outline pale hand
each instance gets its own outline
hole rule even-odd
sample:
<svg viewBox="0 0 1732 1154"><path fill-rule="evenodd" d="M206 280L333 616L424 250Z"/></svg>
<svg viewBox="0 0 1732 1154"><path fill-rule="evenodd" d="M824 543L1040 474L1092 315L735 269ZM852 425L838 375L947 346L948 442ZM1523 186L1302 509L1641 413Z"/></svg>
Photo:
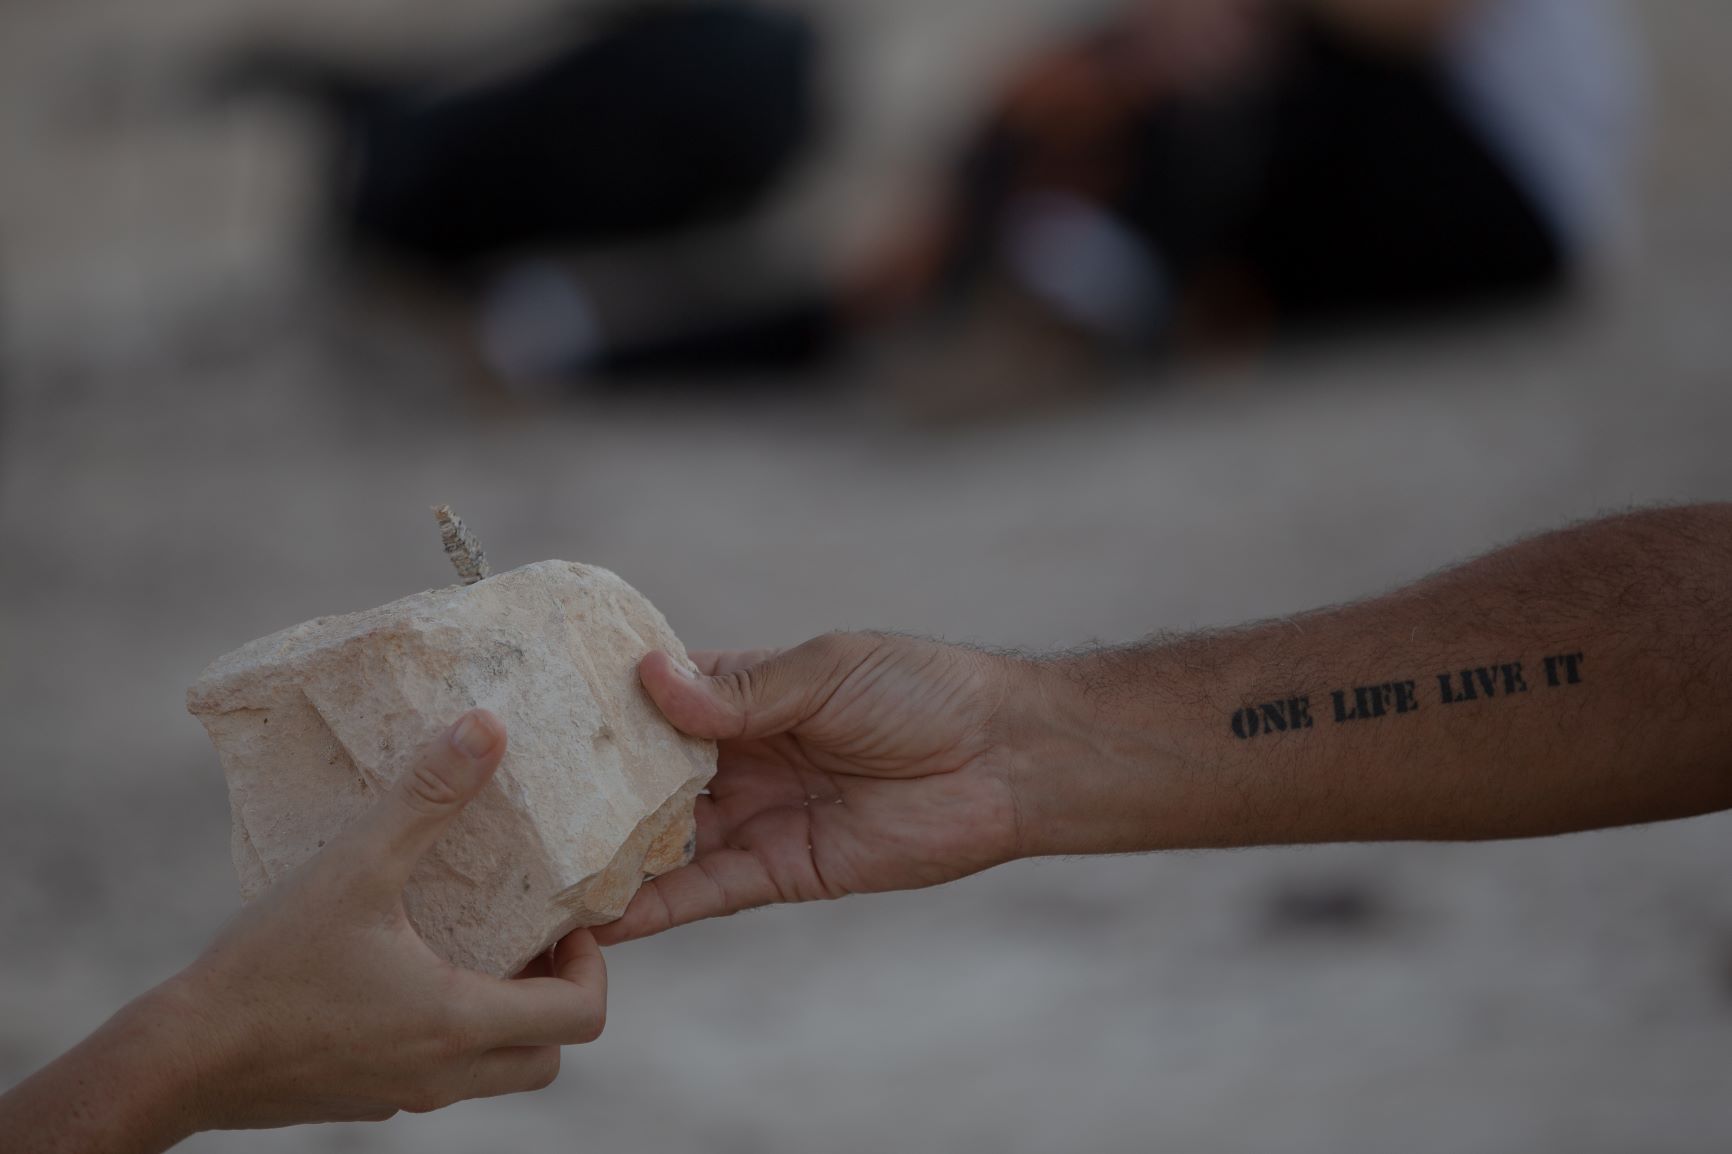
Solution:
<svg viewBox="0 0 1732 1154"><path fill-rule="evenodd" d="M507 746L503 727L492 714L476 710L460 721L376 807L295 874L249 907L168 990L207 1031L222 1077L209 1079L200 1121L227 1129L342 1119L379 1119L401 1110L426 1111L465 1099L538 1089L554 1081L560 1066L560 1046L594 1040L605 1014L605 966L592 937L581 930L560 943L550 974L506 982L459 969L435 956L408 923L401 892L414 865L494 772Z"/></svg>
<svg viewBox="0 0 1732 1154"><path fill-rule="evenodd" d="M466 713L378 802L319 853L242 911L193 965L126 1007L92 1037L0 1099L0 1147L23 1154L142 1154L165 1149L195 1131L386 1118L400 1110L427 1111L464 1099L539 1089L556 1078L562 1046L598 1037L605 1017L606 967L590 933L572 933L531 972L509 982L458 969L436 956L409 924L402 890L416 863L492 776L505 752L506 732L492 713Z"/></svg>

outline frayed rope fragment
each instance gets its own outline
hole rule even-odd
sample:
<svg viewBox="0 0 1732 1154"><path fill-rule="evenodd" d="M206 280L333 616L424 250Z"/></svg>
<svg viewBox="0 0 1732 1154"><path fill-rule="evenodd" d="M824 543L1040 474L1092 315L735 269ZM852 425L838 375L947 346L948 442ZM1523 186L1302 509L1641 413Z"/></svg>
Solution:
<svg viewBox="0 0 1732 1154"><path fill-rule="evenodd" d="M440 526L444 550L459 574L464 585L476 584L489 576L491 571L479 542L447 504L434 507L433 512Z"/></svg>

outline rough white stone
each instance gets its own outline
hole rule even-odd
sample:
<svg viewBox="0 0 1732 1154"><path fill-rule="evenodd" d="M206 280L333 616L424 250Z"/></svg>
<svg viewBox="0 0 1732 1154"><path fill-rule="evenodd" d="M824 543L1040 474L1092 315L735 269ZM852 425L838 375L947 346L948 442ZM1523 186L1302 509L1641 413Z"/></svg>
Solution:
<svg viewBox="0 0 1732 1154"><path fill-rule="evenodd" d="M685 660L684 650L654 606L611 572L550 560L462 586L422 593L363 613L316 619L252 643L212 663L188 695L189 710L206 726L227 775L233 818L232 849L244 896L249 899L318 850L397 778L464 710L481 705L503 718L510 746L498 774L421 863L405 892L409 917L435 951L456 964L497 975L514 973L567 931L617 918L643 880L685 863L692 853L694 800L715 770L715 746L683 736L665 721L639 685L635 664L653 647Z"/></svg>

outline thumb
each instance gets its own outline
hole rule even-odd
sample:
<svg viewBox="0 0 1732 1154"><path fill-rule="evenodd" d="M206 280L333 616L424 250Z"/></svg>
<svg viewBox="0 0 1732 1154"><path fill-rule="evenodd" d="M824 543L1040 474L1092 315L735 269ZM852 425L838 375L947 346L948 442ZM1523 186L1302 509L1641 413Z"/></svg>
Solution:
<svg viewBox="0 0 1732 1154"><path fill-rule="evenodd" d="M404 771L386 794L361 821L355 833L381 882L393 890L400 890L419 860L491 778L504 756L507 742L503 724L491 711L476 709L464 714L444 735L424 750L416 764Z"/></svg>
<svg viewBox="0 0 1732 1154"><path fill-rule="evenodd" d="M686 664L658 651L647 654L638 671L648 693L671 723L690 736L724 740L757 739L792 730L812 717L862 658L857 638L836 634L821 637L753 664L707 676L692 672Z"/></svg>

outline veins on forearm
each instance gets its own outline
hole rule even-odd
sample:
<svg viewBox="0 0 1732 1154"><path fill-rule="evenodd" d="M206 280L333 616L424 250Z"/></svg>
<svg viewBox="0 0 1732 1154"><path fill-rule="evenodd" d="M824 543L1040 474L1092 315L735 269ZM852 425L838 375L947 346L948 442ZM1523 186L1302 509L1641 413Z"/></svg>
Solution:
<svg viewBox="0 0 1732 1154"><path fill-rule="evenodd" d="M1414 677L1294 694L1276 700L1245 703L1231 713L1227 723L1233 737L1245 741L1278 734L1403 717L1429 709L1517 699L1534 692L1567 689L1585 682L1586 658L1581 651L1547 655L1531 666L1522 661L1498 662Z"/></svg>

